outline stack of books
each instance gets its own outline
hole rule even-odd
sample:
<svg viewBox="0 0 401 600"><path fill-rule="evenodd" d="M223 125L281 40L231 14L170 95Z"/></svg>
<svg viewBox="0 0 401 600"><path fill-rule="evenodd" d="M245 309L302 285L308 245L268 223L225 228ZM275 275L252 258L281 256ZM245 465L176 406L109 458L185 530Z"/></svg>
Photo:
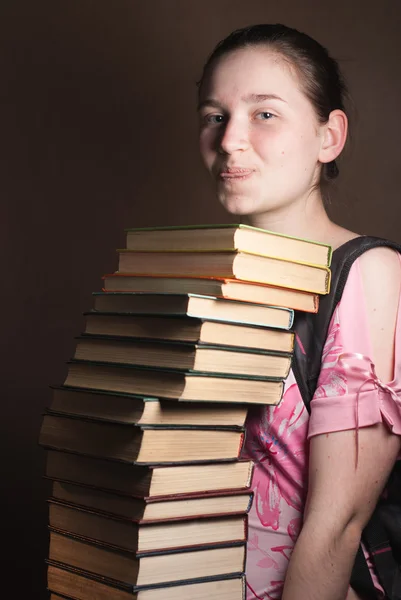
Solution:
<svg viewBox="0 0 401 600"><path fill-rule="evenodd" d="M252 462L240 459L249 404L277 404L281 400L285 380L290 370L294 341L292 329L294 309L316 313L320 294L329 292L331 248L323 245L244 226L222 226L128 230L126 248L119 251L119 272L104 277L104 290L94 294L94 308L86 314L85 330L77 341L64 384L54 388L52 402L43 419L39 443L47 449L46 476L52 480L52 495L49 501L50 546L48 564L48 586L54 600L64 596L79 600L133 599L144 600L175 599L242 600L245 596L244 577L247 517L251 502Z"/></svg>

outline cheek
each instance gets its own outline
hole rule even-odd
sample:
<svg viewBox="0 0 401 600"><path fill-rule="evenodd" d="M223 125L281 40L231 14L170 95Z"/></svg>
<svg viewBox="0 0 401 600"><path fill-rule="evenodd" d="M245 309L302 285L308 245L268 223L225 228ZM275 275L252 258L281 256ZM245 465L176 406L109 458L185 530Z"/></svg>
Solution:
<svg viewBox="0 0 401 600"><path fill-rule="evenodd" d="M273 128L271 128L266 136L266 132L255 132L253 136L252 145L254 149L263 161L280 166L286 160L288 161L292 155L296 154L294 151L294 142L293 137L291 134L273 130Z"/></svg>
<svg viewBox="0 0 401 600"><path fill-rule="evenodd" d="M319 141L317 137L309 131L299 131L295 132L290 132L286 135L278 137L274 146L272 140L271 149L274 147L275 155L283 167L289 163L295 168L305 169L305 165L314 164L317 159L319 148Z"/></svg>
<svg viewBox="0 0 401 600"><path fill-rule="evenodd" d="M295 142L298 151L303 153L305 157L309 157L313 156L319 152L320 144L320 139L313 124L308 124L304 127L298 130Z"/></svg>
<svg viewBox="0 0 401 600"><path fill-rule="evenodd" d="M199 147L200 153L205 163L209 162L214 152L213 147L214 149L215 139L212 131L208 130L200 131L199 138Z"/></svg>

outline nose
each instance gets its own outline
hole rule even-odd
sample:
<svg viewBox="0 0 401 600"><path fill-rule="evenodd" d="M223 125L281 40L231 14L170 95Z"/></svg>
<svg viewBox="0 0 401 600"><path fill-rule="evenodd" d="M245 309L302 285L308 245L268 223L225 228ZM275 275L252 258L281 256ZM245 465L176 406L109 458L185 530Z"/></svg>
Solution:
<svg viewBox="0 0 401 600"><path fill-rule="evenodd" d="M217 151L223 154L232 154L238 151L245 151L249 146L249 135L247 123L240 119L231 117L227 119L220 131L220 135L217 141L218 146Z"/></svg>

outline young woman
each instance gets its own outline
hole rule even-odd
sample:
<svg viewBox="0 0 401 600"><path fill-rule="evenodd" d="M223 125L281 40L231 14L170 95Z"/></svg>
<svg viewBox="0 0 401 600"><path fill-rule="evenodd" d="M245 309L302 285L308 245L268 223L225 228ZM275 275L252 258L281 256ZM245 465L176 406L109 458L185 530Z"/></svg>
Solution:
<svg viewBox="0 0 401 600"><path fill-rule="evenodd" d="M247 424L247 453L256 463L253 481L254 500L249 519L249 533L246 574L248 599L293 600L351 600L359 597L348 584L363 530L400 451L401 417L401 318L398 314L401 278L400 256L390 248L377 248L364 253L352 267L341 302L336 309L327 338L318 386L309 418L292 372L288 378L280 405L251 410ZM358 235L330 221L322 202L326 186L338 173L336 161L346 143L348 119L344 105L345 86L337 65L322 46L308 36L281 25L258 25L235 32L219 43L206 63L199 88L200 148L205 166L215 182L219 201L237 219L257 227L327 243L334 249ZM341 360L343 353L358 353L363 366L355 369L352 358ZM390 382L387 389L367 380L373 368L381 382ZM384 596L372 571L379 598ZM358 428L358 450L354 429Z"/></svg>

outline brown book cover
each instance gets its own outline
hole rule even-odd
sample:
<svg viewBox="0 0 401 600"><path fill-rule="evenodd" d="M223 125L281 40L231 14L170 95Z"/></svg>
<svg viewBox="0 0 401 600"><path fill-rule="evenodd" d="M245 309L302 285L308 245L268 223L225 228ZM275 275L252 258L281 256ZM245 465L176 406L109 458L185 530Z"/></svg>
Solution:
<svg viewBox="0 0 401 600"><path fill-rule="evenodd" d="M114 392L102 391L61 386L53 386L52 400L49 409L52 413L64 414L79 417L85 417L95 420L136 425L165 426L188 426L244 428L248 406L239 404L198 403L194 402L183 404L153 397Z"/></svg>
<svg viewBox="0 0 401 600"><path fill-rule="evenodd" d="M213 548L193 548L161 554L138 557L132 553L59 532L50 531L50 557L47 561L49 565L79 573L127 592L136 592L142 589L163 588L170 585L200 582L228 577L240 576L244 573L246 556L246 544L234 544ZM48 575L48 587L54 591L58 591L53 584Z"/></svg>
<svg viewBox="0 0 401 600"><path fill-rule="evenodd" d="M185 549L190 547L217 546L247 541L247 515L240 515L217 517L209 517L180 521L173 521L142 524L120 517L108 515L85 508L49 499L49 525L51 529L66 533L120 549L135 552L138 556Z"/></svg>
<svg viewBox="0 0 401 600"><path fill-rule="evenodd" d="M137 427L124 424L101 422L49 413L44 415L38 443L44 447L72 452L80 454L138 464L178 464L213 461L233 461L239 459L244 439L244 432L240 430L223 429L179 428L175 427L165 428Z"/></svg>
<svg viewBox="0 0 401 600"><path fill-rule="evenodd" d="M183 465L161 466L140 466L133 464L95 458L62 451L48 450L46 464L46 477L68 483L74 483L89 486L106 492L119 493L129 497L143 499L147 502L212 495L217 493L226 494L230 492L244 492L248 490L251 484L254 465L252 461L242 460L231 462L219 462Z"/></svg>
<svg viewBox="0 0 401 600"><path fill-rule="evenodd" d="M213 374L209 373L150 367L139 367L135 365L115 364L100 362L71 360L68 364L68 373L63 385L70 387L77 387L95 390L151 396L183 402L221 402L249 404L278 404L282 397L284 386L284 378L229 375L219 373Z"/></svg>
<svg viewBox="0 0 401 600"><path fill-rule="evenodd" d="M198 494L197 496L153 501L135 498L120 494L112 493L88 486L69 483L55 480L52 486L51 500L84 508L111 516L122 517L140 523L164 522L244 514L248 513L252 502L252 494L248 489L247 493L237 491L211 494Z"/></svg>
<svg viewBox="0 0 401 600"><path fill-rule="evenodd" d="M170 585L160 588L145 589L135 593L125 592L93 579L89 580L87 575L83 577L82 573L67 571L58 567L52 566L50 576L53 586L62 592L74 593L74 597L52 593L49 600L121 600L127 598L131 600L238 600L245 600L246 595L245 576L228 577L204 581L199 583L189 583Z"/></svg>

